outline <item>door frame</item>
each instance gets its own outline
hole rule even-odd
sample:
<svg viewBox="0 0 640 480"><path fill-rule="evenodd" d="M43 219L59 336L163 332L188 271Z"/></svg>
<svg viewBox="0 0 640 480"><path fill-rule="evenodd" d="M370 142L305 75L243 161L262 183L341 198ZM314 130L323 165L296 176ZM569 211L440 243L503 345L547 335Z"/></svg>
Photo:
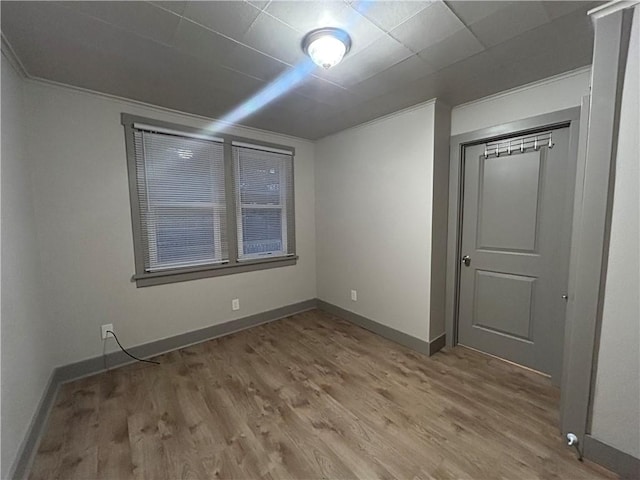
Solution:
<svg viewBox="0 0 640 480"><path fill-rule="evenodd" d="M449 201L445 326L448 346L457 344L456 331L459 274L462 177L463 147L489 137L511 136L506 132L524 130L545 124L570 121L570 154L577 155L568 291L569 297L566 313L560 407L560 431L564 434L571 432L577 436L584 452L590 439L591 418L605 287L613 200L621 99L634 6L637 2L612 2L590 12L595 27L594 50L591 81L591 95L583 96L581 106L452 137L450 155ZM594 453L592 448L585 452L590 455Z"/></svg>
<svg viewBox="0 0 640 480"><path fill-rule="evenodd" d="M458 315L460 262L456 260L461 258L463 190L464 182L464 152L466 147L517 136L539 133L553 129L569 127L569 138L568 155L572 160L569 175L574 176L581 170L577 165L579 132L580 128L581 107L574 107L556 112L486 128L451 137L449 184L448 225L446 305L445 317L446 333L446 344L450 347L458 344L457 331ZM578 192L578 186L576 181L576 195Z"/></svg>
<svg viewBox="0 0 640 480"><path fill-rule="evenodd" d="M449 181L448 226L446 293L445 326L446 330L446 343L450 348L458 343L458 333L457 329L459 308L460 265L462 234L465 151L466 147L505 139L510 137L540 133L553 129L569 127L568 157L570 162L568 173L569 178L575 178L574 197L567 200L573 202L572 223L570 247L569 279L568 292L572 292L576 276L576 261L574 253L576 249L577 236L573 234L578 228L577 220L581 218L582 204L584 197L584 183L586 142L589 113L589 96L584 96L581 107L575 107L457 135L451 138ZM561 391L565 389L566 375L567 336L572 331L567 328L568 306L565 315L565 339L563 355L563 372L561 378L553 378L554 382L561 385ZM560 403L567 399L563 396Z"/></svg>

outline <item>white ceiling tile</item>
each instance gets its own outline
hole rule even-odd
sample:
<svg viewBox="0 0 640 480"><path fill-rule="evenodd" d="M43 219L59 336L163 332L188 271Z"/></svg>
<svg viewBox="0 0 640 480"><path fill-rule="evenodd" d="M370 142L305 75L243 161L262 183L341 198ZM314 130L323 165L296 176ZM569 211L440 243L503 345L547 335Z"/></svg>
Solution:
<svg viewBox="0 0 640 480"><path fill-rule="evenodd" d="M444 2L458 17L462 21L467 25L469 25L495 13L496 12L513 4L520 3L524 3L521 1L489 1L469 0L461 1L453 0L448 0Z"/></svg>
<svg viewBox="0 0 640 480"><path fill-rule="evenodd" d="M307 115L315 115L324 110L327 106L319 102L304 96L290 92L278 98L273 102L274 106L281 108L290 114L302 116Z"/></svg>
<svg viewBox="0 0 640 480"><path fill-rule="evenodd" d="M423 9L430 5L431 1L405 1L401 0L391 1L382 1L360 0L351 3L351 6L361 14L386 31L389 31L415 15Z"/></svg>
<svg viewBox="0 0 640 480"><path fill-rule="evenodd" d="M413 55L413 52L399 42L387 35L380 37L380 38L360 52L351 56L345 57L344 61L331 69L324 71L319 69L317 75L335 82L343 86L349 86L360 82L380 72Z"/></svg>
<svg viewBox="0 0 640 480"><path fill-rule="evenodd" d="M507 6L484 18L469 25L470 29L482 44L488 47L496 45L542 25L550 21L544 9L539 2L519 2L521 3Z"/></svg>
<svg viewBox="0 0 640 480"><path fill-rule="evenodd" d="M140 36L167 44L172 39L180 20L180 16L157 7L150 3L144 2L93 1L65 1L58 4L75 11L85 14L136 34Z"/></svg>
<svg viewBox="0 0 640 480"><path fill-rule="evenodd" d="M433 72L433 68L416 55L414 55L406 59L375 75L357 84L351 86L349 89L368 98L377 97L395 90L400 89L408 83L416 79L421 78Z"/></svg>
<svg viewBox="0 0 640 480"><path fill-rule="evenodd" d="M467 29L463 29L418 53L418 56L424 60L436 70L439 70L476 54L484 50L484 48L471 32Z"/></svg>
<svg viewBox="0 0 640 480"><path fill-rule="evenodd" d="M548 16L552 20L568 14L580 9L586 11L606 2L590 1L577 1L573 0L569 1L557 0L545 1L540 2Z"/></svg>
<svg viewBox="0 0 640 480"><path fill-rule="evenodd" d="M270 81L292 67L245 45L238 44L221 64L229 68L266 81Z"/></svg>
<svg viewBox="0 0 640 480"><path fill-rule="evenodd" d="M378 38L384 35L384 32L367 19L351 8L344 1L304 1L300 2L275 0L268 5L266 12L272 15L304 35L317 28L330 27L340 28L348 32L352 40L351 52L356 53L369 45Z"/></svg>
<svg viewBox="0 0 640 480"><path fill-rule="evenodd" d="M432 4L390 32L392 36L416 53L452 35L465 27L464 25L443 2L437 2Z"/></svg>
<svg viewBox="0 0 640 480"><path fill-rule="evenodd" d="M210 64L218 64L224 62L238 44L227 38L188 20L183 18L180 22L173 40L172 45L186 54L200 59Z"/></svg>
<svg viewBox="0 0 640 480"><path fill-rule="evenodd" d="M356 96L355 103L359 102L361 98L344 88L319 78L312 76L306 79L300 84L295 87L294 91L299 94L325 104L343 106L354 102Z"/></svg>
<svg viewBox="0 0 640 480"><path fill-rule="evenodd" d="M261 12L258 8L246 2L238 1L217 1L213 2L205 1L195 1L193 2L188 2L184 11L183 16L192 20L217 32L237 40L240 40Z"/></svg>
<svg viewBox="0 0 640 480"><path fill-rule="evenodd" d="M314 29L327 26L331 26L344 28L349 23L351 11L348 5L341 1L309 1L301 2L282 0L275 0L270 2L265 11L300 32L305 33Z"/></svg>
<svg viewBox="0 0 640 480"><path fill-rule="evenodd" d="M148 2L158 7L175 13L181 16L187 6L187 1L159 0L161 1L154 1Z"/></svg>
<svg viewBox="0 0 640 480"><path fill-rule="evenodd" d="M270 2L270 0L246 0L247 2L260 9L260 10L264 10L268 5Z"/></svg>
<svg viewBox="0 0 640 480"><path fill-rule="evenodd" d="M306 58L301 48L301 44L303 35L284 23L265 13L261 13L244 36L242 42L285 63L293 65L298 63Z"/></svg>

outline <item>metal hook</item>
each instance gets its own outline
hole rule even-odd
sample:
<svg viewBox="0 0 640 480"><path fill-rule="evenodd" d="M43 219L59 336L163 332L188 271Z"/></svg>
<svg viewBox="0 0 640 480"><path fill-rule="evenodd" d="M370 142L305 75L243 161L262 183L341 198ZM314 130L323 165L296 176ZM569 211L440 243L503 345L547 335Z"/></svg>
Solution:
<svg viewBox="0 0 640 480"><path fill-rule="evenodd" d="M552 142L552 135L550 132L549 136L549 140L548 147L549 149L553 148L554 144Z"/></svg>
<svg viewBox="0 0 640 480"><path fill-rule="evenodd" d="M534 150L538 151L538 136L535 136L534 145Z"/></svg>
<svg viewBox="0 0 640 480"><path fill-rule="evenodd" d="M524 143L524 139L521 139L520 150L520 151L522 154L525 150Z"/></svg>

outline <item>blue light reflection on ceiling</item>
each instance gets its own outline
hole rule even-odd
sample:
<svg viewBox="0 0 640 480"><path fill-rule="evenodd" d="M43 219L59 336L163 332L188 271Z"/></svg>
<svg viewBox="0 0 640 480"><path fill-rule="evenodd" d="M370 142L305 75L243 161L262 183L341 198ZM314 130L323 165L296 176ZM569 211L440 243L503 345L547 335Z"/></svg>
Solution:
<svg viewBox="0 0 640 480"><path fill-rule="evenodd" d="M213 123L210 128L214 131L218 132L233 125L237 125L245 119L257 112L275 100L288 92L306 80L318 66L307 56L305 59L281 75L253 96ZM339 28L343 28L347 33L350 29L361 17L368 9L374 0L363 0L353 5L353 9L345 25Z"/></svg>

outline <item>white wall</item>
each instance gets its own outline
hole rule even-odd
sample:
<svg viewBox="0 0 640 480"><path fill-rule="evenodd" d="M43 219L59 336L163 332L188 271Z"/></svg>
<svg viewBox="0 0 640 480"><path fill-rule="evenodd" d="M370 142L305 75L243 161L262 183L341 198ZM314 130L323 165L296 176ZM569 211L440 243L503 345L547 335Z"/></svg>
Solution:
<svg viewBox="0 0 640 480"><path fill-rule="evenodd" d="M32 162L36 219L38 227L45 296L50 325L56 326L49 334L50 341L58 346L54 360L55 365L66 364L102 354L100 324L112 323L122 342L130 346L144 343L276 308L316 297L314 197L314 146L311 142L250 129L234 128L231 133L295 147L296 233L298 264L294 266L138 289L130 280L134 270L133 245L124 136L119 113L124 112L191 126L205 127L207 120L107 97L28 80L25 89L28 126L28 154ZM240 311L231 311L231 298L240 298Z"/></svg>
<svg viewBox="0 0 640 480"><path fill-rule="evenodd" d="M2 119L1 132L2 181L1 190L2 245L1 306L2 330L1 364L2 386L1 392L2 448L0 477L6 478L49 379L52 369L51 363L53 346L41 302L40 266L34 210L32 200L32 188L28 159L24 150L25 120L23 113L23 82L3 54L1 60L2 97L1 101Z"/></svg>
<svg viewBox="0 0 640 480"><path fill-rule="evenodd" d="M429 308L434 122L434 101L418 106L320 140L316 147L316 217L318 298L426 341L429 335ZM357 303L350 300L350 289L358 290Z"/></svg>
<svg viewBox="0 0 640 480"><path fill-rule="evenodd" d="M590 77L590 66L549 78L465 104L453 108L451 115L451 135L455 135L531 117L573 107L580 106L582 97L589 93Z"/></svg>
<svg viewBox="0 0 640 480"><path fill-rule="evenodd" d="M638 163L640 120L640 8L636 6L626 72L624 80L616 167L609 255L592 419L592 437L640 459L640 229L640 171Z"/></svg>

